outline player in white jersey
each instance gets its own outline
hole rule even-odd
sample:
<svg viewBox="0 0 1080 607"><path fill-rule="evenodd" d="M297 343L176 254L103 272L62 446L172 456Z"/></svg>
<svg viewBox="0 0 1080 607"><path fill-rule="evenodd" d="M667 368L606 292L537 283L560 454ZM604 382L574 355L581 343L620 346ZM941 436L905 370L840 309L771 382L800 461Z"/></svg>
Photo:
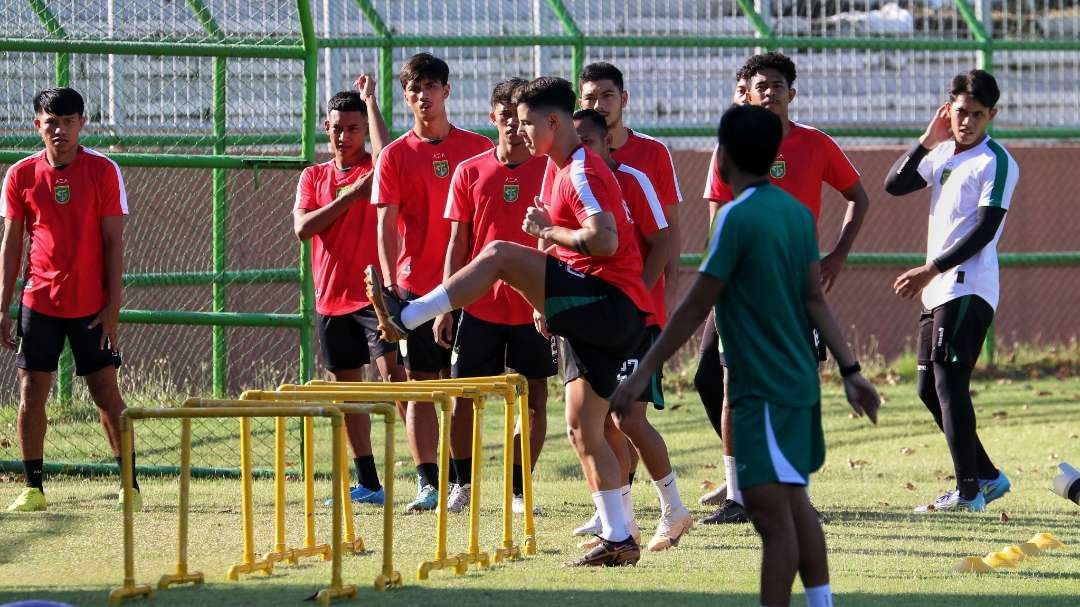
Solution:
<svg viewBox="0 0 1080 607"><path fill-rule="evenodd" d="M983 511L988 503L1003 496L1011 488L1008 478L992 463L977 434L969 384L972 371L998 304L999 280L997 245L1019 176L1019 168L1009 153L985 132L996 114L1000 93L994 77L983 70L973 70L952 79L949 102L941 106L917 144L896 162L884 184L888 193L899 197L929 186L932 190L927 243L927 264L902 273L893 284L897 295L907 299L921 294L923 309L920 319L917 353L919 396L945 434L953 461L957 485L931 504L916 508L917 512L950 511Z"/></svg>

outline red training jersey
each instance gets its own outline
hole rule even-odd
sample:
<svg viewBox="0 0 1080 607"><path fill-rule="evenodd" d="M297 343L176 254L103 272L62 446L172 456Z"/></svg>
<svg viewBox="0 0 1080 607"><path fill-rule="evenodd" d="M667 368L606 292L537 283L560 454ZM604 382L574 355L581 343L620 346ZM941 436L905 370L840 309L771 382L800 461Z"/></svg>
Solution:
<svg viewBox="0 0 1080 607"><path fill-rule="evenodd" d="M26 268L22 304L37 312L59 318L79 318L96 314L104 308L107 297L105 280L104 243L101 234L101 220L105 217L126 215L128 211L126 191L120 169L114 161L92 149L80 147L73 161L62 168L52 167L43 150L10 166L4 178L0 203L4 217L15 222L23 222L30 241L29 258Z"/></svg>
<svg viewBox="0 0 1080 607"><path fill-rule="evenodd" d="M500 162L495 151L491 150L462 162L455 171L446 205L444 217L468 227L472 247L466 260L472 260L489 243L496 240L514 242L534 249L538 240L523 231L522 226L526 211L540 192L546 165L545 157L531 157L524 163L514 166L509 166ZM509 325L531 324L533 320L533 308L521 294L500 280L481 298L463 309L469 314L488 322Z"/></svg>
<svg viewBox="0 0 1080 607"><path fill-rule="evenodd" d="M663 208L650 180L644 172L624 164L620 164L613 170L634 223L636 240L643 264L650 248L646 237L668 227ZM646 325L663 327L666 323L666 308L664 282L664 277L662 273L650 293L653 313L646 318Z"/></svg>
<svg viewBox="0 0 1080 607"><path fill-rule="evenodd" d="M822 183L826 183L838 191L846 190L858 182L861 176L833 138L818 129L792 122L790 132L782 140L776 159L770 169L770 180L809 208L816 222L820 215ZM720 178L714 152L705 188L705 197L714 202L725 203L734 199L730 189Z"/></svg>
<svg viewBox="0 0 1080 607"><path fill-rule="evenodd" d="M446 138L437 143L422 139L411 129L383 149L376 163L371 203L375 205L395 205L399 207L397 227L402 242L397 263L397 284L415 294L425 294L441 283L444 262L449 240L449 223L443 216L452 175L461 162L494 147L489 138L453 126Z"/></svg>
<svg viewBox="0 0 1080 607"><path fill-rule="evenodd" d="M553 224L572 230L580 229L583 222L589 217L604 212L612 213L617 227L618 245L616 252L610 256L590 256L562 246L555 246L555 256L577 271L592 275L618 288L627 295L637 308L647 314L652 312L651 299L642 282L642 259L637 245L633 222L618 183L610 169L596 153L579 146L570 156L566 164L544 179L550 178L550 186L545 182L542 198Z"/></svg>
<svg viewBox="0 0 1080 607"><path fill-rule="evenodd" d="M683 198L679 185L671 153L667 146L659 140L627 128L629 136L624 145L612 151L611 155L614 160L643 172L649 179L662 205L667 206L680 203Z"/></svg>
<svg viewBox="0 0 1080 607"><path fill-rule="evenodd" d="M366 295L363 270L369 265L379 266L377 243L377 210L365 198L356 201L330 225L312 238L312 257L317 313L326 316L338 316L348 314L370 305ZM346 170L339 169L333 160L306 168L301 175L296 191L295 210L315 211L331 203L348 187L373 170L372 157L366 153L357 164Z"/></svg>

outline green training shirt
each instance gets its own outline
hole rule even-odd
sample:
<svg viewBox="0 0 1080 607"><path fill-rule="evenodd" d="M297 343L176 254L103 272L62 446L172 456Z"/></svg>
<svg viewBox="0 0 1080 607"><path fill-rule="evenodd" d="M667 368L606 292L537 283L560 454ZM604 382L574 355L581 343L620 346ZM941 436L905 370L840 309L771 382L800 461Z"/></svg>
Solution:
<svg viewBox="0 0 1080 607"><path fill-rule="evenodd" d="M814 218L807 208L781 189L769 183L745 189L735 200L720 209L708 251L699 271L723 281L727 287L714 307L729 371L729 397L731 401L751 397L786 406L812 406L821 399L816 355L811 343L810 325L805 310L806 291L810 264L819 259Z"/></svg>

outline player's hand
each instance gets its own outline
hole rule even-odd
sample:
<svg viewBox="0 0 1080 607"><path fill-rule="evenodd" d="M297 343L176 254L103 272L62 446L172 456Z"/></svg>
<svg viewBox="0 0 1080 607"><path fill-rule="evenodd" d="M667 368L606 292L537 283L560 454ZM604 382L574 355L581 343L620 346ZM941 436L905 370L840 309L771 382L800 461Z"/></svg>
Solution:
<svg viewBox="0 0 1080 607"><path fill-rule="evenodd" d="M374 77L365 73L361 73L354 83L354 88L361 93L361 97L366 102L374 98L375 96L375 81Z"/></svg>
<svg viewBox="0 0 1080 607"><path fill-rule="evenodd" d="M370 199L374 175L374 171L370 171L360 177L350 185L342 192L342 196L348 197L350 202L363 199Z"/></svg>
<svg viewBox="0 0 1080 607"><path fill-rule="evenodd" d="M0 319L0 345L5 348L11 350L16 350L16 343L12 333L13 319L4 311L3 315Z"/></svg>
<svg viewBox="0 0 1080 607"><path fill-rule="evenodd" d="M92 330L100 324L102 327L102 334L99 343L99 349L104 350L109 349L113 351L118 351L117 329L119 322L119 307L106 305L89 323L88 328Z"/></svg>
<svg viewBox="0 0 1080 607"><path fill-rule="evenodd" d="M833 286L837 277L843 268L846 261L846 258L835 252L830 252L821 259L820 268L821 285L825 293L829 292Z"/></svg>
<svg viewBox="0 0 1080 607"><path fill-rule="evenodd" d="M552 226L552 223L547 211L543 206L539 198L534 198L534 206L527 209L522 226L523 231L538 238L542 238L543 231Z"/></svg>
<svg viewBox="0 0 1080 607"><path fill-rule="evenodd" d="M894 282L893 288L896 294L902 298L907 299L911 299L919 295L934 277L939 274L936 267L932 262L912 269L900 275Z"/></svg>
<svg viewBox="0 0 1080 607"><path fill-rule="evenodd" d="M939 144L949 140L952 136L950 114L950 103L945 103L937 109L932 119L920 139L920 144L927 149L932 150Z"/></svg>
<svg viewBox="0 0 1080 607"><path fill-rule="evenodd" d="M611 412L621 419L626 414L644 391L648 384L649 378L649 374L641 372L640 364L631 375L625 379L619 384L609 400L609 405Z"/></svg>
<svg viewBox="0 0 1080 607"><path fill-rule="evenodd" d="M454 323L452 314L447 313L436 317L433 326L434 339L437 345L446 348L452 347L454 331Z"/></svg>
<svg viewBox="0 0 1080 607"><path fill-rule="evenodd" d="M847 399L858 418L865 414L874 425L877 421L877 414L880 407L880 398L875 388L861 373L855 373L843 379L843 385Z"/></svg>
<svg viewBox="0 0 1080 607"><path fill-rule="evenodd" d="M546 339L550 339L552 336L547 326L546 320L543 314L538 311L534 310L533 315L534 325L538 333L539 333Z"/></svg>

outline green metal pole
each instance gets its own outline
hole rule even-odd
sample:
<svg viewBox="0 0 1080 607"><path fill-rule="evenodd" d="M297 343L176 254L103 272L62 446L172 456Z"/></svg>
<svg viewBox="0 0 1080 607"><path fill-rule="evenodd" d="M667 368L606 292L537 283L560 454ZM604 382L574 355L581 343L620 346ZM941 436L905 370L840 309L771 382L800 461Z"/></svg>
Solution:
<svg viewBox="0 0 1080 607"><path fill-rule="evenodd" d="M565 33L573 39L571 51L571 74L569 79L572 83L576 95L580 96L580 75L584 67L585 57L585 37L575 21L572 15L561 0L548 0L548 4L559 20Z"/></svg>
<svg viewBox="0 0 1080 607"><path fill-rule="evenodd" d="M776 48L774 32L768 24L755 9L752 0L736 0L738 5L753 27L759 39L764 40L766 48L772 49Z"/></svg>
<svg viewBox="0 0 1080 607"><path fill-rule="evenodd" d="M304 103L302 113L303 124L301 137L302 157L309 162L313 162L315 157L315 122L317 118L317 79L318 47L309 0L297 0L298 11L305 52L304 59ZM311 242L301 243L300 256L301 289L300 296L300 306L305 322L300 329L300 382L306 382L314 376L314 346L315 298L313 282ZM385 81L382 88L386 88Z"/></svg>
<svg viewBox="0 0 1080 607"><path fill-rule="evenodd" d="M212 174L212 193L213 213L212 240L213 270L217 276L226 271L228 254L228 221L227 170L222 168L214 168ZM223 141L226 125L226 90L227 68L226 59L216 56L213 60L214 109L213 128L215 138L214 151L215 155L224 155L226 150ZM212 379L213 393L216 398L224 397L227 384L227 353L228 347L226 329L221 326L214 326L212 330ZM212 285L213 312L224 312L227 306L225 282L217 277Z"/></svg>
<svg viewBox="0 0 1080 607"><path fill-rule="evenodd" d="M393 59L394 40L393 35L370 0L355 0L362 13L376 35L380 38L379 53L379 102L384 121L390 131L393 131L392 119L393 115L394 88Z"/></svg>
<svg viewBox="0 0 1080 607"><path fill-rule="evenodd" d="M45 26L46 30L50 37L65 40L68 36L62 25L43 0L28 0L31 7ZM70 53L57 51L55 59L54 74L56 86L68 86L70 81Z"/></svg>

